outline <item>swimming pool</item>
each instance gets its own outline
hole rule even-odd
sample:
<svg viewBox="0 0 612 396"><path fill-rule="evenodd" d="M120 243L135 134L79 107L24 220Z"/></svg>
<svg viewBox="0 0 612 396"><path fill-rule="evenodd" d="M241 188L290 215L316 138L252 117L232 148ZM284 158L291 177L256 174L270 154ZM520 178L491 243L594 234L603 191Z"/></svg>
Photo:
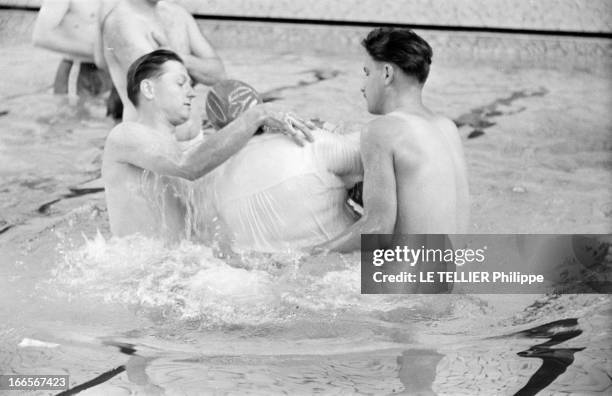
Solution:
<svg viewBox="0 0 612 396"><path fill-rule="evenodd" d="M248 267L238 270L213 257L209 248L188 241L172 249L142 238L110 240L103 193L70 196L69 187L97 177L104 138L110 127L100 100L77 105L47 92L59 58L21 43L4 46L0 67L4 75L0 105L0 154L1 249L0 306L0 365L2 373L70 374L70 386L86 385L88 394L389 394L498 395L514 394L531 381L543 386L543 394L610 394L611 299L606 295L527 295L371 296L359 294L359 256L353 255L311 259L292 254L249 258ZM434 66L424 101L460 122L468 161L473 205L473 233L609 233L612 199L610 192L612 124L608 113L612 100L609 76L584 71L476 63ZM273 91L279 102L306 117L323 119L352 128L370 119L360 94L361 65L358 55L270 49L229 48L219 51L231 76L247 81L261 91ZM568 336L562 344L541 345L559 334Z"/></svg>

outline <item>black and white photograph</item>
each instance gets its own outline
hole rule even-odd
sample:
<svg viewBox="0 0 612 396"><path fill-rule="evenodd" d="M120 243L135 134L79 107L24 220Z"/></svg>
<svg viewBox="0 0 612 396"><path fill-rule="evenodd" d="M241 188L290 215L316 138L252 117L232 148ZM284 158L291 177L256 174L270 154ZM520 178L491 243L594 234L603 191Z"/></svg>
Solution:
<svg viewBox="0 0 612 396"><path fill-rule="evenodd" d="M10 395L611 395L612 388L612 1L603 0L0 0L0 394Z"/></svg>

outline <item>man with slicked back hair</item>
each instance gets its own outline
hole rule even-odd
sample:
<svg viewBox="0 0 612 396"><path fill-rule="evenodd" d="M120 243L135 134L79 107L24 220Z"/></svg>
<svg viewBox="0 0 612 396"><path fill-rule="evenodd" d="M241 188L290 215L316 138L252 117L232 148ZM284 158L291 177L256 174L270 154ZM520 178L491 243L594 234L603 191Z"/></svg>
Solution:
<svg viewBox="0 0 612 396"><path fill-rule="evenodd" d="M123 106L123 121L134 121L137 112L127 97L126 86L126 72L131 63L137 58L158 48L170 49L180 55L194 83L211 85L225 77L225 70L222 62L212 46L200 30L193 16L178 3L165 0L103 0L103 6L101 25L101 55L107 65ZM198 113L194 111L190 122L177 128L177 137L185 140L199 134L201 121Z"/></svg>
<svg viewBox="0 0 612 396"><path fill-rule="evenodd" d="M124 121L111 130L105 143L102 170L111 231L116 237L137 234L172 241L180 240L185 234L185 207L178 179L194 180L204 175L225 161L244 146L252 135L263 126L284 132L295 134L290 124L284 121L284 115L266 103L252 107L237 120L225 126L223 132L204 140L195 138L189 146L181 145L175 138L176 128L189 120L194 95L191 78L181 58L172 51L160 49L139 57L128 69L126 93L137 113L134 121Z"/></svg>
<svg viewBox="0 0 612 396"><path fill-rule="evenodd" d="M318 246L315 251L330 250L344 252L360 249L360 234L442 234L463 233L467 231L469 215L469 199L466 166L461 141L456 127L451 120L432 111L422 103L422 90L429 74L433 51L427 42L411 30L403 28L378 28L371 31L362 43L365 49L363 70L365 75L362 90L369 112L380 116L369 123L367 129L362 133L360 147L364 169L364 188L363 193L364 215L358 222L329 242Z"/></svg>

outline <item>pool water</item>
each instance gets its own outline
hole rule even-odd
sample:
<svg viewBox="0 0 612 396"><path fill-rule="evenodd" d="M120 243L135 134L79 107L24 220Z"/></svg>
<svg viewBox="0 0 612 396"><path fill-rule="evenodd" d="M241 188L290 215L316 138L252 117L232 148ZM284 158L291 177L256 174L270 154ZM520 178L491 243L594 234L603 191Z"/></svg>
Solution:
<svg viewBox="0 0 612 396"><path fill-rule="evenodd" d="M612 388L610 354L612 304L608 295L436 295L376 296L359 294L359 255L333 255L313 258L294 253L248 256L240 269L215 257L210 248L192 239L171 247L141 237L114 239L110 237L103 193L73 195L69 188L98 177L104 138L112 125L104 116L103 101L91 99L80 104L48 93L56 58L26 45L7 48L0 67L4 74L14 76L1 82L0 117L0 204L0 367L2 373L69 374L70 386L87 394L426 394L455 395L566 394L609 394ZM611 122L607 112L612 102L609 79L588 73L471 65L461 68L442 66L433 68L424 101L434 109L446 113L459 123L468 161L473 205L472 232L610 233ZM353 130L369 120L360 91L361 67L359 59L334 55L221 50L230 76L245 80L304 117L323 119ZM550 323L546 330L523 332Z"/></svg>

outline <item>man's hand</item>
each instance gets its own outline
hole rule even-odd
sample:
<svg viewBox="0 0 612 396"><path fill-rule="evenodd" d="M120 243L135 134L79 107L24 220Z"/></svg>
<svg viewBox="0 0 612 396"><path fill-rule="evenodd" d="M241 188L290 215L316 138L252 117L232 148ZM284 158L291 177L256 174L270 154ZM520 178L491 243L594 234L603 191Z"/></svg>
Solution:
<svg viewBox="0 0 612 396"><path fill-rule="evenodd" d="M262 113L264 117L262 124L266 132L280 132L290 137L294 142L300 146L304 146L304 140L311 142L315 140L312 134L313 130L317 129L315 125L308 121L303 120L293 114L282 111L273 105L267 104L261 104L256 106Z"/></svg>

